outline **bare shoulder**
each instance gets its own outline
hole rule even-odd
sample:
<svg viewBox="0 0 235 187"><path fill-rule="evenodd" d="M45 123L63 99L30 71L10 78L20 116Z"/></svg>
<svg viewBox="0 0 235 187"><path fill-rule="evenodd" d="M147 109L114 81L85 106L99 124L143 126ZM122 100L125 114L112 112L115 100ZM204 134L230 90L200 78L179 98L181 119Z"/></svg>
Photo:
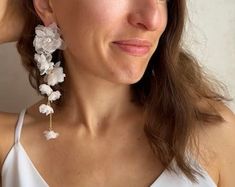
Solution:
<svg viewBox="0 0 235 187"><path fill-rule="evenodd" d="M215 137L217 146L217 151L219 156L220 164L220 177L219 186L222 186L231 187L235 186L235 180L234 176L235 170L235 114L226 106L222 104L215 104L215 105L218 109L218 110L225 121L220 125L216 131Z"/></svg>
<svg viewBox="0 0 235 187"><path fill-rule="evenodd" d="M15 128L15 124L18 118L18 113L14 113L0 112L0 137L6 137L10 134L7 133L10 132ZM1 138L1 140L5 139L3 138ZM1 143L2 141L1 141L0 144L3 144Z"/></svg>
<svg viewBox="0 0 235 187"><path fill-rule="evenodd" d="M14 113L0 112L0 170L4 160L13 144L14 144L14 135L17 122L20 112L16 113ZM40 104L45 103L45 99L42 99L30 106L27 110L24 117L24 125L25 127L29 126L30 123L32 127L36 123L34 122L42 120L43 118L38 111L38 106L39 108Z"/></svg>
<svg viewBox="0 0 235 187"><path fill-rule="evenodd" d="M216 179L218 179L217 181L218 186L227 187L231 187L235 186L235 180L234 176L235 170L235 114L224 104L220 102L214 102L210 104L216 109L219 114L223 117L224 121L217 124L205 124L200 132L199 140L201 148L200 147L201 152L206 159L202 161L204 164Z"/></svg>
<svg viewBox="0 0 235 187"><path fill-rule="evenodd" d="M12 113L0 112L0 138L1 136L0 143L0 168L2 168L3 160L4 162L5 155L7 151L5 150L9 150L12 145L14 141L14 131L17 119L18 119L18 114L16 113Z"/></svg>

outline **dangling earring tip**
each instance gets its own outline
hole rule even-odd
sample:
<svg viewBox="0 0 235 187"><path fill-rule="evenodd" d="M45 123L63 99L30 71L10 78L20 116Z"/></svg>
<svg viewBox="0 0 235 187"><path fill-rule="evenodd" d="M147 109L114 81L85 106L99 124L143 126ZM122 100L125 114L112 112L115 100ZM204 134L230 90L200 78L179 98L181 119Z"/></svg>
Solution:
<svg viewBox="0 0 235 187"><path fill-rule="evenodd" d="M48 130L50 131L45 131L43 132L47 140L54 139L58 137L59 135L60 134L52 130Z"/></svg>

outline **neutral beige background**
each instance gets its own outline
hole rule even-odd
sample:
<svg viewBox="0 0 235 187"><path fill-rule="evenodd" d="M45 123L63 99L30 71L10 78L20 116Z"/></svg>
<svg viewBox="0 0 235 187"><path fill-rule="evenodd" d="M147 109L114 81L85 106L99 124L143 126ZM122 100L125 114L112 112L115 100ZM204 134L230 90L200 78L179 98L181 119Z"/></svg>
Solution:
<svg viewBox="0 0 235 187"><path fill-rule="evenodd" d="M235 99L235 10L235 0L215 0L211 1L199 0L188 0L189 14L190 19L187 26L186 33L186 44L197 57L200 61L202 65L206 66L206 69L216 77L227 85L231 97ZM235 112L235 101L227 104Z"/></svg>
<svg viewBox="0 0 235 187"><path fill-rule="evenodd" d="M0 111L17 112L18 112L24 107L26 107L31 104L43 97L39 97L34 90L30 85L28 80L28 76L26 71L21 64L20 58L15 47L15 43L11 43L9 44L5 44L0 46Z"/></svg>
<svg viewBox="0 0 235 187"><path fill-rule="evenodd" d="M227 84L231 97L235 97L235 40L235 14L233 10L235 9L235 0L215 0L211 1L197 0L189 0L189 14L192 22L188 22L186 33L185 45L189 46L192 51L199 59L202 65L206 66L216 77ZM20 60L15 48L15 43L5 44L0 46L0 111L15 112L19 112L24 107L26 107L41 99L31 87L28 80L27 74L21 65ZM230 104L230 108L235 112L235 102Z"/></svg>

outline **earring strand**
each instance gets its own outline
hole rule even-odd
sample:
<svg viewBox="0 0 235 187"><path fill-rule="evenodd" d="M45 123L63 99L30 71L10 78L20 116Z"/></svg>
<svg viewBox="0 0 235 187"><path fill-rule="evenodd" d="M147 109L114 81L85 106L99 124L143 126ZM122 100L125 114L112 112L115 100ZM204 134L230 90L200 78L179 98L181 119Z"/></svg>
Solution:
<svg viewBox="0 0 235 187"><path fill-rule="evenodd" d="M39 111L44 114L49 115L49 130L43 132L47 140L58 138L59 134L53 130L52 121L52 115L54 112L53 108L51 107L51 103L61 97L61 93L59 91L55 91L50 87L63 82L64 82L64 77L67 76L63 73L63 69L60 65L60 61L56 63L52 62L52 53L58 49L64 50L64 43L60 36L60 31L56 24L52 22L52 24L48 26L38 25L35 29L35 37L33 43L36 52L34 58L37 63L37 66L40 72L40 75L44 75L44 79L43 79L45 83L40 85L39 89L42 95L46 94L48 98L47 105L43 104L39 105Z"/></svg>

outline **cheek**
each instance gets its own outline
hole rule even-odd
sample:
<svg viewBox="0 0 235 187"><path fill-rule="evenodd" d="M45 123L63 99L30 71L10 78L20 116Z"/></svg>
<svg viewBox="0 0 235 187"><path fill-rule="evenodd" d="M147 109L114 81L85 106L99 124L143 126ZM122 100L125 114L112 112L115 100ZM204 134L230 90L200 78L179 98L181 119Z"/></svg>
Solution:
<svg viewBox="0 0 235 187"><path fill-rule="evenodd" d="M70 3L72 2L68 3L64 3L63 5L57 5L55 9L57 21L62 31L64 40L66 41L66 44L70 46L71 44L77 40L77 37L82 35L85 36L87 31L88 29L89 31L89 25L85 24L85 23L89 21L89 19L85 13L85 11L86 10L82 9L81 4L75 3Z"/></svg>
<svg viewBox="0 0 235 187"><path fill-rule="evenodd" d="M159 29L160 27L161 29L162 34L165 30L168 22L168 13L167 6L163 7L160 11L160 20L161 20L159 25Z"/></svg>
<svg viewBox="0 0 235 187"><path fill-rule="evenodd" d="M123 12L127 4L122 2L122 7L119 2L125 0L113 1L102 0L98 3L91 4L89 0L80 0L78 4L76 0L70 0L70 3L57 4L55 7L57 20L61 29L63 34L63 38L66 42L67 48L72 55L79 61L93 61L92 56L100 59L104 58L108 58L107 49L107 44L110 39L112 34L117 28L114 31L114 25L122 25L117 22L123 20L121 12Z"/></svg>
<svg viewBox="0 0 235 187"><path fill-rule="evenodd" d="M71 0L68 2L58 2L55 6L56 17L59 24L62 29L63 34L66 39L70 40L69 37L75 38L79 35L86 38L89 33L107 29L113 26L119 15L120 18L120 12L123 12L123 3L121 7L119 2L124 0L114 1L100 0L99 3L93 1L83 0Z"/></svg>

